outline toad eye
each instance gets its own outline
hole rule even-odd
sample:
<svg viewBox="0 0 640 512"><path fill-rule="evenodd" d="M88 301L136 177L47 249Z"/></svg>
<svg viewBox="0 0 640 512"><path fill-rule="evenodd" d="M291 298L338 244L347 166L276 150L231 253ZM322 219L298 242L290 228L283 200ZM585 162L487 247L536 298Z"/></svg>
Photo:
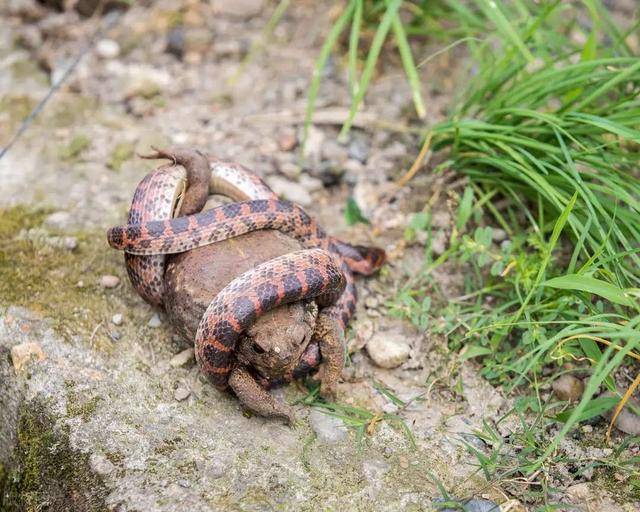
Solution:
<svg viewBox="0 0 640 512"><path fill-rule="evenodd" d="M255 352L259 354L265 353L264 347L263 349L260 345L256 344L254 344L253 347L252 347Z"/></svg>

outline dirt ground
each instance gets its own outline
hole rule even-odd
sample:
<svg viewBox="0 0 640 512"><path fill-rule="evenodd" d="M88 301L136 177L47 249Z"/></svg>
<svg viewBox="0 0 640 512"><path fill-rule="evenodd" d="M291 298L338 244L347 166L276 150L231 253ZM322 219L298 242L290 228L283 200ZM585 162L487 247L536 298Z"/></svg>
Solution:
<svg viewBox="0 0 640 512"><path fill-rule="evenodd" d="M418 137L402 129L412 120L411 97L395 53L386 54L348 141L337 143L337 132L349 106L345 64L337 52L324 70L315 119L304 151L299 147L313 62L339 6L307 1L293 3L270 36L263 31L275 4L259 0L197 2L168 0L133 5L90 43L109 17L81 17L72 9L62 13L28 0L2 0L0 8L0 147L7 145L25 117L80 53L88 50L35 121L0 160L0 205L13 226L0 231L37 244L38 251L13 253L0 262L3 277L14 281L0 289L0 368L4 413L0 415L0 483L4 482L4 505L10 510L37 509L44 502L71 510L174 510L179 506L195 510L431 510L443 487L452 497L486 499L502 504L502 510L534 510L533 505L510 498L499 483L487 483L463 444L485 419L495 418L510 409L511 401L481 379L472 363L460 366L441 336L418 332L409 323L390 317L386 305L420 266L423 248L406 244L402 235L411 215L431 200L443 230L451 224L449 193L463 184L454 174L420 175L406 188L394 184L418 154ZM196 147L255 170L282 196L300 203L333 234L356 243L373 243L387 248L391 260L380 276L359 281L360 301L350 334L351 362L339 387L339 402L374 411L400 414L416 437L415 449L401 429L384 421L373 425L361 443L341 421L301 405L295 406L303 423L295 429L244 414L236 400L210 387L167 322L135 295L127 280L121 256L106 245L105 229L123 222L135 185L154 164L135 157L152 146L181 145ZM429 121L442 118L464 63L462 52L443 53L421 68ZM579 482L558 482L557 500L588 510L638 510L614 502L605 490ZM10 365L11 348L27 342L39 345L43 360L20 371ZM346 226L343 211L350 196L372 223ZM444 291L454 295L462 276L442 271L435 276ZM402 409L380 392L379 382L410 404ZM276 392L289 400L303 396L297 385ZM379 367L392 351L400 359L393 369ZM115 287L105 287L104 275L118 277ZM36 223L20 213L40 209Z"/></svg>

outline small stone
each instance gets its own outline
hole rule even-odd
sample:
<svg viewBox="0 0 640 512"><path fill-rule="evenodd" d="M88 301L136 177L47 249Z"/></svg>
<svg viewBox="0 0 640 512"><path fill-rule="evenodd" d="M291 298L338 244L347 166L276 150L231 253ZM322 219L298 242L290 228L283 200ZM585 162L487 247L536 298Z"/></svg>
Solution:
<svg viewBox="0 0 640 512"><path fill-rule="evenodd" d="M446 211L438 211L432 213L431 225L435 228L445 229L451 226L451 218L450 214Z"/></svg>
<svg viewBox="0 0 640 512"><path fill-rule="evenodd" d="M366 345L367 352L376 365L385 368L394 368L399 366L408 359L410 352L410 346L405 342L406 336L400 332L388 331L376 332Z"/></svg>
<svg viewBox="0 0 640 512"><path fill-rule="evenodd" d="M440 256L445 252L447 243L447 237L444 231L437 231L433 236L430 242L430 246L431 250L435 256Z"/></svg>
<svg viewBox="0 0 640 512"><path fill-rule="evenodd" d="M110 334L110 336L112 340L117 342L118 341L122 338L122 334L121 332L116 330L117 331L112 331Z"/></svg>
<svg viewBox="0 0 640 512"><path fill-rule="evenodd" d="M378 307L379 303L378 299L376 297L370 296L365 299L365 306L368 308L373 309L377 307Z"/></svg>
<svg viewBox="0 0 640 512"><path fill-rule="evenodd" d="M281 151L287 152L293 150L298 143L297 138L295 132L292 131L281 134L278 140L278 146Z"/></svg>
<svg viewBox="0 0 640 512"><path fill-rule="evenodd" d="M555 394L560 400L567 401L576 401L581 398L584 390L584 386L583 382L572 375L568 374L564 374L552 384L552 388Z"/></svg>
<svg viewBox="0 0 640 512"><path fill-rule="evenodd" d="M13 365L17 374L29 363L33 360L41 361L45 359L46 357L40 345L35 342L26 342L13 346L11 349L11 356Z"/></svg>
<svg viewBox="0 0 640 512"><path fill-rule="evenodd" d="M264 6L264 0L234 0L233 2L218 0L215 4L216 10L222 14L241 19L248 19L257 16L262 10Z"/></svg>
<svg viewBox="0 0 640 512"><path fill-rule="evenodd" d="M84 286L84 281L81 280L77 282L76 285L77 288L83 288Z"/></svg>
<svg viewBox="0 0 640 512"><path fill-rule="evenodd" d="M185 366L187 364L195 357L194 350L193 348L187 348L172 357L169 362L169 365L174 368Z"/></svg>
<svg viewBox="0 0 640 512"><path fill-rule="evenodd" d="M100 279L100 283L102 287L107 288L115 288L120 282L120 280L117 276L113 275L103 275Z"/></svg>
<svg viewBox="0 0 640 512"><path fill-rule="evenodd" d="M506 240L508 235L506 231L500 228L494 228L492 231L492 238L494 242L499 243L505 240Z"/></svg>
<svg viewBox="0 0 640 512"><path fill-rule="evenodd" d="M323 183L320 179L310 176L304 173L300 178L300 185L310 192L315 192L323 189Z"/></svg>
<svg viewBox="0 0 640 512"><path fill-rule="evenodd" d="M314 408L309 415L309 419L311 426L315 433L319 441L329 444L334 444L344 440L347 438L347 429L343 422L338 418L325 414Z"/></svg>
<svg viewBox="0 0 640 512"><path fill-rule="evenodd" d="M177 482L180 487L186 488L190 488L191 486L190 482L185 479L181 479L177 481Z"/></svg>
<svg viewBox="0 0 640 512"><path fill-rule="evenodd" d="M617 429L627 434L634 435L640 435L640 417L632 412L629 407L630 405L637 409L640 409L640 400L634 398L630 398L625 406L615 420L614 425ZM605 413L604 416L610 422L612 418L615 410L615 407ZM615 396L610 392L604 392L601 396L606 397L610 397Z"/></svg>
<svg viewBox="0 0 640 512"><path fill-rule="evenodd" d="M158 313L154 313L154 314L149 320L147 325L152 328L157 328L161 326L162 322L160 317Z"/></svg>
<svg viewBox="0 0 640 512"><path fill-rule="evenodd" d="M182 401L186 399L190 396L191 392L187 387L183 386L179 386L174 392L174 396L175 400L180 401Z"/></svg>
<svg viewBox="0 0 640 512"><path fill-rule="evenodd" d="M117 57L120 53L120 48L119 44L115 41L110 39L100 39L96 44L96 52L101 58L106 59L113 59Z"/></svg>
<svg viewBox="0 0 640 512"><path fill-rule="evenodd" d="M286 199L299 204L302 206L310 206L312 203L312 198L308 191L299 183L294 182L279 176L271 176L267 178L268 184L278 196L280 196Z"/></svg>
<svg viewBox="0 0 640 512"><path fill-rule="evenodd" d="M170 54L174 55L177 59L182 59L185 51L185 34L183 26L179 25L171 29L167 35L165 51Z"/></svg>
<svg viewBox="0 0 640 512"><path fill-rule="evenodd" d="M306 141L303 150L303 156L308 159L313 161L317 161L320 159L320 155L325 138L324 132L312 125L309 128Z"/></svg>
<svg viewBox="0 0 640 512"><path fill-rule="evenodd" d="M63 211L59 211L51 214L46 217L43 223L46 228L61 231L68 230L73 221L71 214L68 212Z"/></svg>
<svg viewBox="0 0 640 512"><path fill-rule="evenodd" d="M283 162L279 167L280 172L290 179L296 179L300 176L302 171L300 167L294 163L290 162Z"/></svg>
<svg viewBox="0 0 640 512"><path fill-rule="evenodd" d="M118 326L122 325L124 318L123 314L119 313L113 315L111 320L114 325Z"/></svg>
<svg viewBox="0 0 640 512"><path fill-rule="evenodd" d="M356 160L364 164L367 160L369 155L369 149L367 145L363 139L359 138L355 138L349 145L348 150L348 154L349 158Z"/></svg>
<svg viewBox="0 0 640 512"><path fill-rule="evenodd" d="M405 456L399 456L398 460L400 468L407 469L409 466L409 462L407 457Z"/></svg>
<svg viewBox="0 0 640 512"><path fill-rule="evenodd" d="M78 245L78 241L76 237L66 236L67 237L63 237L62 242L63 247L67 250L72 251L76 249Z"/></svg>

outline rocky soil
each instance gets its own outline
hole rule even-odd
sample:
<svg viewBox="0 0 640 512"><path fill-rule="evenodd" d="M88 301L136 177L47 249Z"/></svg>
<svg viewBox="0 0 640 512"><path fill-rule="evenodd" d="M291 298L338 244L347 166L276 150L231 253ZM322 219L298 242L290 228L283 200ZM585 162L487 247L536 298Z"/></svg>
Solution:
<svg viewBox="0 0 640 512"><path fill-rule="evenodd" d="M31 127L0 160L0 502L1 510L431 510L443 487L456 498L477 498L477 511L491 502L502 503L503 510L527 510L484 480L463 442L482 443L469 433L509 409L511 403L479 377L473 365L459 366L440 337L417 332L410 324L389 316L385 304L420 266L421 248L405 246L401 236L409 216L455 178L418 176L411 188L399 189L394 183L415 156L417 139L401 130L379 129L380 122L403 126L412 103L400 69L391 57L384 63L349 140L339 144L335 137L348 105L344 66L337 56L326 68L315 121L303 152L299 145L312 65L335 10L314 2L294 2L269 38L262 31L275 6L262 0L196 2L163 1L135 4L102 33ZM159 312L154 311L131 291L121 257L106 245L104 230L124 220L134 187L153 164L135 157L153 145L191 145L257 170L279 194L304 206L333 234L358 243L374 243L388 248L391 263L378 277L361 282L357 318L348 336L352 355L339 390L339 402L378 413L399 413L413 433L416 447L396 423L371 421L362 440L342 420L301 404L295 406L301 421L295 428L244 414L236 399L213 389L199 374L191 352ZM28 113L82 51L105 17L82 18L73 8L62 13L29 0L0 0L0 146L5 146ZM455 53L443 54L424 67L429 118L440 117L456 75ZM590 510L617 510L607 495L580 484L562 498ZM353 197L372 224L346 225L343 213L346 198ZM275 392L290 403L305 396L306 391L293 384ZM436 274L443 290L455 291L460 275ZM400 408L379 389L390 390L408 404ZM445 206L436 216L445 229L451 221Z"/></svg>

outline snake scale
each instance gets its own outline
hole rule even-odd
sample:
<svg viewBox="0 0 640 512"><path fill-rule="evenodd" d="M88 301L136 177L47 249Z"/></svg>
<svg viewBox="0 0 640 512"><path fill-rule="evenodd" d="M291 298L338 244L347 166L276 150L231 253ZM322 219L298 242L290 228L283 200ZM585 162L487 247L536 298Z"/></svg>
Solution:
<svg viewBox="0 0 640 512"><path fill-rule="evenodd" d="M162 305L165 255L179 253L261 229L276 229L299 240L304 249L270 260L235 278L211 302L198 327L195 341L196 357L202 369L217 388L227 389L234 364L234 350L239 337L261 314L282 304L314 298L320 308L312 343L300 362L300 372L316 363L315 359L329 340L343 339L344 331L355 311L356 291L353 273L370 275L383 265L386 253L380 248L350 245L330 236L299 205L278 199L272 190L255 174L242 166L208 158L197 150L172 149L164 151L159 150L146 158L162 158L172 160L174 165L162 167L148 174L137 187L129 213L128 224L109 229L107 239L112 248L124 251L127 270L133 286L146 301L154 305ZM230 197L234 202L201 212L209 194L221 194ZM326 362L325 372L341 372L343 361L341 356ZM334 390L324 389L325 394L332 395Z"/></svg>

